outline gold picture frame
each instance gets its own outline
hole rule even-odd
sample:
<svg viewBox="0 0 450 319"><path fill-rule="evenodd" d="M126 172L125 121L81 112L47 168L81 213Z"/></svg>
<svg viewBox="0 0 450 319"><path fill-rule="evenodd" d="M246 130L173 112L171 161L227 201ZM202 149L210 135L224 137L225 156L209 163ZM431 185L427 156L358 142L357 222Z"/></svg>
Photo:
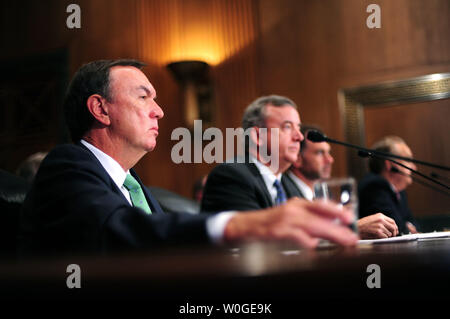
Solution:
<svg viewBox="0 0 450 319"><path fill-rule="evenodd" d="M364 107L373 106L382 106L404 104L450 98L450 72L448 73L437 73L411 78L385 82L372 85L367 85L349 88L343 88L338 91L338 100L343 123L344 135L347 142L365 147ZM365 174L366 169L354 149L347 149L348 175L360 178Z"/></svg>

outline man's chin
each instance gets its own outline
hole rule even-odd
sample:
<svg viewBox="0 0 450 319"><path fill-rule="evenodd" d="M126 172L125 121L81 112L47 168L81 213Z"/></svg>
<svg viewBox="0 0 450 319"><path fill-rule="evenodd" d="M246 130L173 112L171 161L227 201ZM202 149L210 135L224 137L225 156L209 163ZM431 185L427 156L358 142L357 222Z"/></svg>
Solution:
<svg viewBox="0 0 450 319"><path fill-rule="evenodd" d="M298 151L297 153L293 152L286 157L287 162L291 163L289 164L293 164L297 161L298 157Z"/></svg>
<svg viewBox="0 0 450 319"><path fill-rule="evenodd" d="M145 152L150 152L154 150L156 146L156 142L154 143L152 143L146 146L145 150L147 151Z"/></svg>
<svg viewBox="0 0 450 319"><path fill-rule="evenodd" d="M320 175L320 179L330 179L331 177L331 173L325 173L327 174L322 174Z"/></svg>

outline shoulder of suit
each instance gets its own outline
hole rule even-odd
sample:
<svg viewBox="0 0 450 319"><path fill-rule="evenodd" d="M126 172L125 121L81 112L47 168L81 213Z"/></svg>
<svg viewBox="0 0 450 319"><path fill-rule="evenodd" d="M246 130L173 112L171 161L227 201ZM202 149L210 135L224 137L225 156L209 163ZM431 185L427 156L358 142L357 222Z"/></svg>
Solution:
<svg viewBox="0 0 450 319"><path fill-rule="evenodd" d="M228 172L232 173L243 174L249 173L254 170L257 170L256 165L252 163L232 162L226 162L218 165L212 170L211 174L214 173Z"/></svg>
<svg viewBox="0 0 450 319"><path fill-rule="evenodd" d="M96 174L102 174L102 169L101 171L102 166L95 156L86 148L80 145L76 144L60 144L51 150L42 163L41 166L46 167L54 167L57 169L68 169L72 168L77 169L85 169L93 171Z"/></svg>
<svg viewBox="0 0 450 319"><path fill-rule="evenodd" d="M55 147L51 150L47 156L47 158L59 157L64 156L62 157L67 157L75 155L80 156L89 156L93 155L88 149L80 145L76 144L60 144Z"/></svg>
<svg viewBox="0 0 450 319"><path fill-rule="evenodd" d="M381 189L385 188L386 189L391 189L389 182L383 177L379 175L371 173L370 173L363 177L363 178L359 183L359 187L360 191L362 191L369 190L374 188Z"/></svg>

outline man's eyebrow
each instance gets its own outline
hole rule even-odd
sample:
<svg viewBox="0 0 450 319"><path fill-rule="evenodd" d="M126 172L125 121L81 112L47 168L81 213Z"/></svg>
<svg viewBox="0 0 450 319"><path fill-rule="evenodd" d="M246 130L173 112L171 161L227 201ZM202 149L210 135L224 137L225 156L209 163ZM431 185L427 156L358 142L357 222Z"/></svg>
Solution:
<svg viewBox="0 0 450 319"><path fill-rule="evenodd" d="M148 95L152 96L152 92L152 91L143 85L141 85L136 89L140 90L144 90ZM155 94L153 94L155 97L156 99L156 93L153 92Z"/></svg>
<svg viewBox="0 0 450 319"><path fill-rule="evenodd" d="M288 123L294 126L297 125L291 120L285 120L281 122L282 126L284 124L288 124ZM301 127L301 123L298 123L299 130Z"/></svg>

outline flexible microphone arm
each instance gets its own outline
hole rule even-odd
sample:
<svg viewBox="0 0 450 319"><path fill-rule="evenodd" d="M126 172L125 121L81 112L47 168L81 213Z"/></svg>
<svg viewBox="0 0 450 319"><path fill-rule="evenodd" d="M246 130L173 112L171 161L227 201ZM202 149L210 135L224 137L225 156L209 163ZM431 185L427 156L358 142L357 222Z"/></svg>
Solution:
<svg viewBox="0 0 450 319"><path fill-rule="evenodd" d="M421 173L420 172L409 167L401 163L386 156L381 155L370 152L360 150L359 152L358 150L358 156L363 157L371 157L383 159L388 160L396 164L409 170L413 173L414 173L430 181L448 189L450 189L450 187L426 175ZM395 170L392 171L396 172Z"/></svg>
<svg viewBox="0 0 450 319"><path fill-rule="evenodd" d="M431 172L430 175L431 177L436 179L438 180L442 180L446 182L446 183L450 183L450 178L440 175L434 172Z"/></svg>
<svg viewBox="0 0 450 319"><path fill-rule="evenodd" d="M440 193L450 197L450 193L449 193L422 180L418 178L411 175L411 178L416 182L422 185ZM393 172L397 172L401 174L402 174L399 170L394 167L392 167L392 170ZM396 171L394 170L393 169L396 169Z"/></svg>
<svg viewBox="0 0 450 319"><path fill-rule="evenodd" d="M332 139L328 137L316 130L310 130L307 135L307 139L313 142L327 142L341 145L363 151L367 152L387 158L394 158L403 160L411 162L418 164L440 169L450 171L450 167L448 167L423 161L406 157L401 156L388 153L381 152L340 141Z"/></svg>

